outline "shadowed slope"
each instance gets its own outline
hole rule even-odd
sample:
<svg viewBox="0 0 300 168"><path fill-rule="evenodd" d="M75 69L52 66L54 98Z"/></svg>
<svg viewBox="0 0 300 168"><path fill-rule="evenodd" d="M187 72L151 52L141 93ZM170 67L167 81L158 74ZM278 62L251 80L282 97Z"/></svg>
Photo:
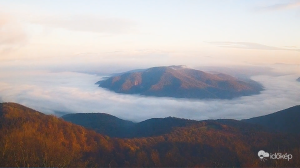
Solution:
<svg viewBox="0 0 300 168"><path fill-rule="evenodd" d="M93 129L99 133L114 137L128 138L141 137L148 137L161 135L166 134L170 132L174 129L178 127L184 127L195 124L200 123L205 121L199 121L183 119L176 118L172 117L162 118L154 118L150 119L137 123L132 123L132 122L119 119L113 116L101 113L97 114L82 114L78 113L78 114L67 115L62 117L66 120L74 123L80 125ZM242 131L245 130L273 132L292 133L299 133L300 124L299 120L300 116L300 106L296 106L294 107L264 116L258 117L253 118L240 121L227 119L221 119L215 120L215 122L233 127Z"/></svg>
<svg viewBox="0 0 300 168"><path fill-rule="evenodd" d="M262 126L269 131L279 132L292 133L296 133L300 134L300 106L295 106L284 110L273 113L263 116L242 120L243 121L245 122L257 124Z"/></svg>
<svg viewBox="0 0 300 168"><path fill-rule="evenodd" d="M66 121L68 121L85 127L86 128L92 129L99 133L113 137L127 137L129 132L132 128L134 125L134 123L130 121L123 120L111 115L103 113L79 113L75 114L68 114L61 117Z"/></svg>
<svg viewBox="0 0 300 168"><path fill-rule="evenodd" d="M111 136L109 137L127 138L148 137L161 135L169 133L176 127L182 127L197 123L199 122L196 121L171 117L163 118L154 118L138 123L134 123L130 121L123 120L111 115L103 113L79 113L75 114L69 114L61 117L65 120L82 126L87 128L92 129L101 134Z"/></svg>

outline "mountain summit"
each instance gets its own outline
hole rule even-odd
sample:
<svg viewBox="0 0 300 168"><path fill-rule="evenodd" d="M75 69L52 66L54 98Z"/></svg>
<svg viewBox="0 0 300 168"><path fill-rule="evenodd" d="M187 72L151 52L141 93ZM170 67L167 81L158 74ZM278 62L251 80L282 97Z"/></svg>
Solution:
<svg viewBox="0 0 300 168"><path fill-rule="evenodd" d="M208 98L229 99L241 96L251 95L260 93L262 86L257 82L250 80L243 81L229 75L220 73L216 74L209 73L198 70L187 68L184 66L167 66L165 67L155 67L143 70L126 72L106 79L97 83L100 87L108 89L117 93L132 94L138 94L147 96L166 97L183 98L206 99Z"/></svg>

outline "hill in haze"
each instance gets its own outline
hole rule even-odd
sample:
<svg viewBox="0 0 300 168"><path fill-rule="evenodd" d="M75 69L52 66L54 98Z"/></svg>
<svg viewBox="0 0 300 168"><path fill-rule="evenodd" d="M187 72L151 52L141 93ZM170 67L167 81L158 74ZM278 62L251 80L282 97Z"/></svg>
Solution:
<svg viewBox="0 0 300 168"><path fill-rule="evenodd" d="M215 99L229 99L241 96L259 94L263 87L257 82L250 80L243 80L243 81L229 75L220 73L214 74L192 69L187 68L183 66L169 66L165 67L155 67L143 70L134 71L128 72L99 81L97 83L101 87L106 88L117 93L132 94L138 94L148 96L166 97L183 98L206 99L206 98Z"/></svg>
<svg viewBox="0 0 300 168"><path fill-rule="evenodd" d="M273 113L266 115L243 120L242 121L250 123L257 124L263 126L266 130L274 132L275 132L295 133L300 134L300 121L299 123L300 115L300 105L299 105L284 110Z"/></svg>
<svg viewBox="0 0 300 168"><path fill-rule="evenodd" d="M196 121L171 117L163 118L154 118L143 121L138 123L134 123L130 121L120 119L114 116L103 113L77 113L73 114L69 114L61 117L66 121L72 122L72 123L80 125L93 130L101 134L111 136L109 137L127 138L148 137L160 135L165 134L171 132L172 129L176 127L182 127L197 123L199 122Z"/></svg>
<svg viewBox="0 0 300 168"><path fill-rule="evenodd" d="M166 134L172 131L173 129L181 127L186 127L194 124L198 124L205 121L198 121L171 117L163 118L154 118L150 119L137 123L120 119L114 116L102 113L84 113L86 114L78 113L62 116L63 119L96 131L99 133L113 137L126 138L148 137L161 135ZM300 134L300 125L299 121L300 115L300 106L295 106L290 108L264 116L256 117L249 119L245 119L241 121L228 119L209 120L205 122L216 122L221 124L226 125L239 129L258 131L270 132L291 133Z"/></svg>
<svg viewBox="0 0 300 168"><path fill-rule="evenodd" d="M128 137L129 133L134 125L135 125L133 122L120 119L114 116L108 114L102 113L79 113L75 114L68 114L61 117L66 121L68 121L85 127L86 128L92 129L99 133L113 137Z"/></svg>
<svg viewBox="0 0 300 168"><path fill-rule="evenodd" d="M159 130L169 125L173 124L172 128L168 131L150 137L136 138L131 139L113 138L105 136L77 125L67 122L54 116L46 115L21 105L13 103L0 103L0 167L300 167L300 148L299 135L294 134L290 135L284 134L263 132L251 127L252 124L248 124L240 121L223 121L228 124L216 121L206 121L191 123L186 120L173 118L159 119L150 119L143 123L144 127L148 129L154 127ZM257 155L257 152L262 149L271 153L278 152L287 152L293 154L293 159L288 161L283 159L274 161L272 160L261 161ZM121 121L115 118L110 122ZM175 123L179 123L178 128Z"/></svg>
<svg viewBox="0 0 300 168"><path fill-rule="evenodd" d="M296 80L299 82L300 82L300 77Z"/></svg>

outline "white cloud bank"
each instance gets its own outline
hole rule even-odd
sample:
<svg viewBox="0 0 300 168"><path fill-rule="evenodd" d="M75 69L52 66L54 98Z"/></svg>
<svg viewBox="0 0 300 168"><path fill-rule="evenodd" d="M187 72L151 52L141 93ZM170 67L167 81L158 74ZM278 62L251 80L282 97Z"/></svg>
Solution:
<svg viewBox="0 0 300 168"><path fill-rule="evenodd" d="M262 83L266 89L259 95L243 97L231 100L192 100L146 97L117 94L98 87L94 83L101 79L99 76L80 73L68 72L48 72L44 71L26 72L19 72L17 71L9 72L0 71L0 100L7 102L14 102L22 104L48 114L53 114L57 112L83 113L94 112L108 113L124 119L139 121L156 117L166 117L170 116L200 120L207 119L229 118L236 119L243 119L268 114L296 105L300 105L300 83L295 81L299 76L294 74L273 76L264 74L253 76L252 79Z"/></svg>

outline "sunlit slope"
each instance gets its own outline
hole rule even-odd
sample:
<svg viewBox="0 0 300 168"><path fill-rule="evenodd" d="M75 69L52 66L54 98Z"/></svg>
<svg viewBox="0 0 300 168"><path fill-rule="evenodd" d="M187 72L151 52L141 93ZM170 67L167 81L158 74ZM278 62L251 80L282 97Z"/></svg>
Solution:
<svg viewBox="0 0 300 168"><path fill-rule="evenodd" d="M46 115L26 107L13 103L2 103L0 106L0 149L1 153L0 158L0 166L19 167L35 166L44 167L52 167L85 166L90 165L84 161L86 161L85 157L99 151L104 154L108 154L109 148L108 141L101 135L77 125L64 121L54 116ZM100 162L106 159L102 159Z"/></svg>
<svg viewBox="0 0 300 168"><path fill-rule="evenodd" d="M129 72L111 77L105 80L98 82L99 86L118 93L131 94L139 94L147 96L167 97L184 98L190 98L201 99L210 98L229 99L241 96L257 94L262 90L262 86L256 82L249 80L246 82L225 74L214 74L188 68L181 66L169 66L167 67L156 67L138 71Z"/></svg>
<svg viewBox="0 0 300 168"><path fill-rule="evenodd" d="M45 167L49 166L54 167L112 167L116 166L123 167L222 167L241 167L245 166L254 167L272 166L287 167L295 167L299 166L300 137L296 135L276 134L259 131L256 127L254 128L249 124L239 124L239 121L226 121L225 124L219 121L188 122L184 120L174 118L158 119L150 119L143 124L145 128L157 125L156 129L175 123L181 123L169 130L150 137L127 139L111 138L94 132L77 125L75 125L52 116L48 116L23 106L12 103L2 103L0 106L0 166L19 167ZM293 159L289 161L283 160L274 161L270 160L263 162L258 159L257 152L262 149L269 152L275 152L279 151L293 153Z"/></svg>

